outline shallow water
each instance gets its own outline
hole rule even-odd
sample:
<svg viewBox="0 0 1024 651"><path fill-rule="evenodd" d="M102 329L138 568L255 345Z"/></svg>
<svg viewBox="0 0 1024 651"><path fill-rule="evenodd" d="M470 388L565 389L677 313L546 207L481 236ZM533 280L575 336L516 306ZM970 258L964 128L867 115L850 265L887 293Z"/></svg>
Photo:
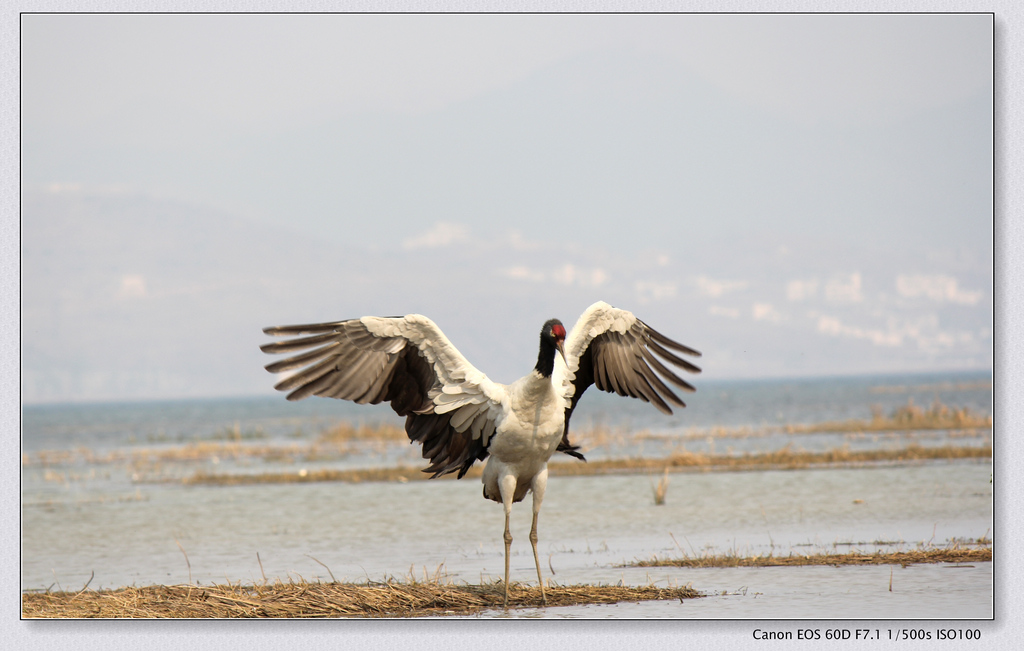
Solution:
<svg viewBox="0 0 1024 651"><path fill-rule="evenodd" d="M774 471L682 473L671 475L666 505L653 505L653 488L660 476L628 475L550 478L540 521L540 557L545 578L558 583L690 585L708 597L685 601L488 612L485 617L882 618L988 618L993 614L993 564L835 567L730 568L626 568L623 564L642 559L718 553L790 555L824 552L903 550L992 535L992 463L959 461L900 466ZM59 481L46 475L52 468L29 464L22 472L22 589L73 589L158 584L317 580L362 581L439 575L456 582L494 581L503 575L502 512L499 504L482 500L479 479L373 483L261 484L223 487L140 480L137 469L117 464L90 464L79 459L59 468ZM100 405L26 408L22 451L86 448L118 450L203 440L238 421L242 431L261 430L261 442L307 439L353 407L336 401L306 401L293 413L291 403L240 400L142 405ZM905 405L908 391L878 393L879 380L839 381L814 387L784 383L719 385L723 403L694 418L699 424L758 425L729 411L736 395L744 402L777 403L789 423L869 417L868 406L853 403L881 396ZM534 585L537 577L528 539L530 500L513 508L512 580ZM416 446L372 448L308 466L341 467L402 462L419 464ZM793 440L771 436L727 440L685 439L688 429L659 431L685 447L743 445L752 451L777 449ZM174 466L171 476L187 476L198 468L220 472L257 472L279 468L297 470L297 461L228 463L203 460ZM876 438L827 433L799 438L802 448L906 445L906 435ZM990 389L972 389L942 400L989 414ZM948 432L916 437L923 443L952 440ZM628 407L615 417L637 423L629 410L636 401L618 401ZM593 459L615 451L587 450ZM612 416L586 416L607 423ZM642 443L657 450L658 439Z"/></svg>

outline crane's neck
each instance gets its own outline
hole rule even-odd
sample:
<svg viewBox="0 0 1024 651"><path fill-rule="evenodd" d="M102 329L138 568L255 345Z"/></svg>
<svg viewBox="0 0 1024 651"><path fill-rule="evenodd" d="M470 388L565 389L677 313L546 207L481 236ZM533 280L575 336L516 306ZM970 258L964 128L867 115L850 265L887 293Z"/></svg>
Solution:
<svg viewBox="0 0 1024 651"><path fill-rule="evenodd" d="M554 360L557 353L557 349L553 341L550 337L546 337L542 334L540 341L540 346L537 363L535 369L543 378L551 378L554 368Z"/></svg>

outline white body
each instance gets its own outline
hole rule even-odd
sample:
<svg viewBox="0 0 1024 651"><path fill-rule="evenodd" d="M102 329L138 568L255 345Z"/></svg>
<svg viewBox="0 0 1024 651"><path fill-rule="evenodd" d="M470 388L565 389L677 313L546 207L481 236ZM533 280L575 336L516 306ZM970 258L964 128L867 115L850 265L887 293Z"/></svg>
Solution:
<svg viewBox="0 0 1024 651"><path fill-rule="evenodd" d="M530 488L543 491L543 484L546 480L546 463L555 452L563 433L566 401L561 391L557 390L551 378L545 378L535 371L506 387L502 403L502 412L497 421L496 434L492 438L488 450L489 454L483 472L484 496L503 503L501 488L503 481L508 485L508 477L514 478L512 502L521 501Z"/></svg>

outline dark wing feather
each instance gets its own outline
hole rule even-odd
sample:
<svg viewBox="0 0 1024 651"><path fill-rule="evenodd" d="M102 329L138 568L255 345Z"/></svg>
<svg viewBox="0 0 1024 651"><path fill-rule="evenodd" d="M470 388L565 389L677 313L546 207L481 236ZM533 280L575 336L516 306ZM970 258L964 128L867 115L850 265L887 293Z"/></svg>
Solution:
<svg viewBox="0 0 1024 651"><path fill-rule="evenodd" d="M563 437L557 450L582 458L568 439L570 417L584 392L592 385L603 391L636 398L652 404L665 414L673 414L671 405L686 407L684 403L667 384L665 380L684 391L691 392L696 391L693 386L678 376L665 362L692 373L700 373L701 369L671 351L699 357L700 352L672 340L655 330L639 319L624 332L609 330L596 334L578 357L578 368L574 373L572 384L574 389L570 404L566 410Z"/></svg>
<svg viewBox="0 0 1024 651"><path fill-rule="evenodd" d="M362 404L378 404L386 401L398 415L406 417L406 430L411 442L421 442L423 458L431 461L425 471L434 477L456 472L461 479L475 462L486 458L490 431L484 426L483 415L478 418L477 426L454 427L451 422L460 409L437 414L431 395L440 391L445 382L435 370L424 344L417 345L406 336L383 336L370 330L360 319L337 322L265 328L265 334L298 337L261 346L266 353L299 353L265 367L269 372L297 371L274 386L280 391L289 391L288 400L299 400L312 395L350 400ZM406 318L392 317L404 327L416 327L421 321L406 322ZM465 369L457 368L450 375L465 375Z"/></svg>
<svg viewBox="0 0 1024 651"><path fill-rule="evenodd" d="M700 356L699 352L669 339L639 319L624 333L607 331L595 336L579 359L579 369L575 372L573 397L567 415L574 409L583 392L593 384L603 391L636 398L653 403L662 413L673 414L670 404L685 408L685 403L664 383L659 374L683 391L692 392L696 389L666 366L657 356L691 373L700 373L700 368L672 353L669 348L695 356Z"/></svg>

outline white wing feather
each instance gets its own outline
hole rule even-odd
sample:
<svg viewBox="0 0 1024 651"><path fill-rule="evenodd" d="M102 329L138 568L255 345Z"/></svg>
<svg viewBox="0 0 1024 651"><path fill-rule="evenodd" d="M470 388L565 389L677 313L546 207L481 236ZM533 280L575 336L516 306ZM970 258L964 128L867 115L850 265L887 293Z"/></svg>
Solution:
<svg viewBox="0 0 1024 651"><path fill-rule="evenodd" d="M494 421L502 412L502 402L507 401L504 385L493 382L485 374L474 367L450 341L432 320L418 313L399 318L361 317L360 321L368 331L377 336L388 338L404 338L417 347L434 371L437 381L427 394L435 406L434 412L440 414L461 410L467 411L453 415L451 422L457 431L464 432L480 415L485 415L485 420ZM486 432L485 441L493 431L493 426L473 428L474 439Z"/></svg>
<svg viewBox="0 0 1024 651"><path fill-rule="evenodd" d="M579 368L580 359L595 337L610 331L622 334L630 330L637 320L631 312L614 307L602 301L598 301L586 309L568 334L564 345L565 353L565 364L556 358L554 381L556 387L560 386L565 399L570 401L575 391L573 381Z"/></svg>

